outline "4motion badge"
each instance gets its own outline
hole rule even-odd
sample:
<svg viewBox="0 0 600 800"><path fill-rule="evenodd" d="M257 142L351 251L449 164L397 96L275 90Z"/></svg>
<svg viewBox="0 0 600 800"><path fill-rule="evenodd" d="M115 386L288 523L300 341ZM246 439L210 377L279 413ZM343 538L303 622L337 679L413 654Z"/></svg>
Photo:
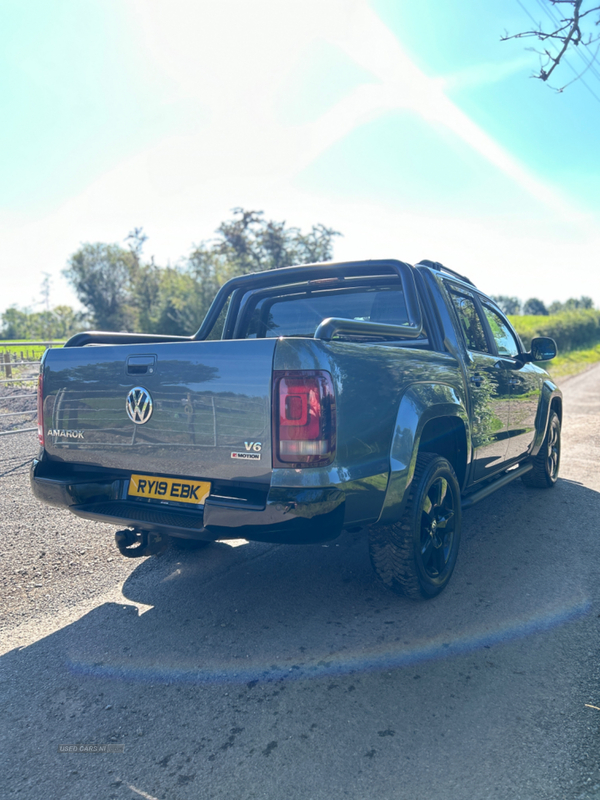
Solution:
<svg viewBox="0 0 600 800"><path fill-rule="evenodd" d="M244 442L245 447L245 451L239 452L231 452L231 459L248 460L261 460L261 452L262 446L261 442Z"/></svg>

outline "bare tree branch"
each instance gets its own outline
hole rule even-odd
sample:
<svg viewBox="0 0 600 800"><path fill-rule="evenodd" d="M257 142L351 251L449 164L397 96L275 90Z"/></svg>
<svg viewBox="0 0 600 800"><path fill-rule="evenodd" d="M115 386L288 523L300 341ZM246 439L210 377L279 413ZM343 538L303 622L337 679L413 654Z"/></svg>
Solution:
<svg viewBox="0 0 600 800"><path fill-rule="evenodd" d="M583 20L596 26L600 26L600 4L595 4L588 8L582 8L587 0L538 0L540 5L547 1L549 8L545 11L555 26L549 30L541 23L537 23L523 5L519 3L537 27L514 34L501 35L501 41L525 38L536 38L542 42L551 41L559 47L555 53L547 48L542 51L533 50L544 59L539 71L534 77L546 82L564 59L566 52L581 46L587 48L594 43L600 41L600 33L595 34L582 28ZM598 56L598 48L588 61L580 52L580 54L586 66L575 78L555 91L561 92L591 68L594 75L598 77L593 66ZM557 20L552 13L551 7L566 15ZM597 15L595 22L588 15Z"/></svg>

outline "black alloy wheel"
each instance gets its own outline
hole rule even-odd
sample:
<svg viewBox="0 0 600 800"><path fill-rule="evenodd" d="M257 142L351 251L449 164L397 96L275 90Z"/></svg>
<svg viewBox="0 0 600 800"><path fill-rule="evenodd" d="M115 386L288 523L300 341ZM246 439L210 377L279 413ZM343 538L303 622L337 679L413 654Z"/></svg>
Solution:
<svg viewBox="0 0 600 800"><path fill-rule="evenodd" d="M551 410L545 437L538 453L532 460L533 469L522 476L523 482L528 486L536 488L553 488L556 484L558 477L560 465L561 445L561 426L560 419L556 411Z"/></svg>
<svg viewBox="0 0 600 800"><path fill-rule="evenodd" d="M439 579L445 570L452 552L456 519L455 508L456 499L450 489L447 478L439 476L431 484L423 499L422 506L419 557L421 569L431 579Z"/></svg>
<svg viewBox="0 0 600 800"><path fill-rule="evenodd" d="M554 413L551 419L547 437L546 470L549 480L554 484L558 477L560 461L560 422L557 415Z"/></svg>
<svg viewBox="0 0 600 800"><path fill-rule="evenodd" d="M420 453L417 457L414 475L408 490L409 494L402 518L393 524L371 526L369 541L370 556L375 571L384 584L399 594L415 599L426 599L436 596L446 587L454 570L460 542L461 522L460 488L452 465L443 457L430 453Z"/></svg>

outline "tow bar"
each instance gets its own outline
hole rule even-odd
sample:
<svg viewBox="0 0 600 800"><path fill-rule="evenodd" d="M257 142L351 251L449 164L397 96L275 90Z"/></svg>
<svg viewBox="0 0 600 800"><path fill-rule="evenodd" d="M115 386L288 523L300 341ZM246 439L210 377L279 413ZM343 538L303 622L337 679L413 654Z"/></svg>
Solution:
<svg viewBox="0 0 600 800"><path fill-rule="evenodd" d="M169 542L168 537L155 532L146 531L135 529L126 529L115 532L115 543L120 553L127 558L136 558L154 555L160 555L167 549Z"/></svg>

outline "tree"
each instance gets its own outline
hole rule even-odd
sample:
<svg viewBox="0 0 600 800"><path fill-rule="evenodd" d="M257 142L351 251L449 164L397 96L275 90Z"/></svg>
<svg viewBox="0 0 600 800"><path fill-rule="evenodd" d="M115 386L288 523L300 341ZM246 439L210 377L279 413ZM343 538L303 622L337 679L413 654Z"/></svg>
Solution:
<svg viewBox="0 0 600 800"><path fill-rule="evenodd" d="M308 234L304 234L296 227L286 227L286 222L265 221L263 211L247 211L241 208L233 208L234 219L222 223L217 229L217 238L211 241L204 242L192 251L196 258L209 259L213 264L216 278L220 282L238 275L288 266L330 260L333 252L333 238L341 234L321 224L313 226Z"/></svg>
<svg viewBox="0 0 600 800"><path fill-rule="evenodd" d="M588 296L582 296L578 299L574 298L570 298L565 302L564 307L566 311L583 309L585 310L594 309L594 304L592 298Z"/></svg>
<svg viewBox="0 0 600 800"><path fill-rule="evenodd" d="M587 296L583 296L578 299L576 298L569 298L566 302L555 301L549 306L548 310L550 314L554 314L566 311L570 311L582 309L586 310L593 309L594 307L592 298Z"/></svg>
<svg viewBox="0 0 600 800"><path fill-rule="evenodd" d="M530 298L524 303L523 310L523 315L548 315L548 311L545 305L542 301L537 298Z"/></svg>
<svg viewBox="0 0 600 800"><path fill-rule="evenodd" d="M96 327L108 330L132 330L136 327L137 317L133 299L133 290L138 264L134 254L116 244L85 243L71 256L64 274L74 287L77 297L93 316L93 321Z"/></svg>
<svg viewBox="0 0 600 800"><path fill-rule="evenodd" d="M533 50L540 55L540 70L534 77L546 82L565 59L567 52L577 52L584 67L578 71L567 62L575 74L574 78L556 89L559 93L589 70L599 78L596 66L600 45L591 53L592 46L600 40L598 29L600 25L600 5L592 0L539 0L549 21L549 25L539 23L527 12L534 25L532 29L511 35L507 33L501 37L502 41L519 38L537 38L544 46L542 50Z"/></svg>
<svg viewBox="0 0 600 800"><path fill-rule="evenodd" d="M553 315L559 313L563 310L563 303L559 301L553 301L548 307L548 311L550 315Z"/></svg>
<svg viewBox="0 0 600 800"><path fill-rule="evenodd" d="M521 308L521 301L516 297L501 295L493 295L492 298L503 312L508 315L516 315L520 314Z"/></svg>
<svg viewBox="0 0 600 800"><path fill-rule="evenodd" d="M69 306L61 305L43 312L33 312L26 308L19 309L15 306L9 307L0 317L2 324L0 331L0 338L9 339L65 339L77 332L85 329L87 322L83 313L77 312Z"/></svg>
<svg viewBox="0 0 600 800"><path fill-rule="evenodd" d="M191 334L197 330L220 286L230 278L243 274L299 264L332 259L334 237L341 235L321 224L313 225L308 234L281 221L265 220L263 211L249 211L235 207L232 219L224 222L217 228L215 238L194 246L189 255L174 267L161 267L143 259L143 248L147 238L142 228L134 228L126 238L127 250L118 244L84 244L69 260L65 274L73 286L79 299L91 314L97 327L109 330L130 330L174 334ZM220 331L218 323L213 333Z"/></svg>
<svg viewBox="0 0 600 800"><path fill-rule="evenodd" d="M31 333L31 329L30 312L26 309L20 309L13 305L4 311L1 317L2 321L2 327L0 331L1 338L6 339L21 339L32 338Z"/></svg>
<svg viewBox="0 0 600 800"><path fill-rule="evenodd" d="M137 227L131 230L125 240L128 244L129 249L138 265L141 261L141 258L144 245L148 238L148 237L144 232L142 227Z"/></svg>
<svg viewBox="0 0 600 800"><path fill-rule="evenodd" d="M85 312L76 311L71 307L67 305L58 305L52 309L51 313L52 317L52 322L50 327L52 332L51 338L64 339L68 338L75 333L85 330L88 323Z"/></svg>

